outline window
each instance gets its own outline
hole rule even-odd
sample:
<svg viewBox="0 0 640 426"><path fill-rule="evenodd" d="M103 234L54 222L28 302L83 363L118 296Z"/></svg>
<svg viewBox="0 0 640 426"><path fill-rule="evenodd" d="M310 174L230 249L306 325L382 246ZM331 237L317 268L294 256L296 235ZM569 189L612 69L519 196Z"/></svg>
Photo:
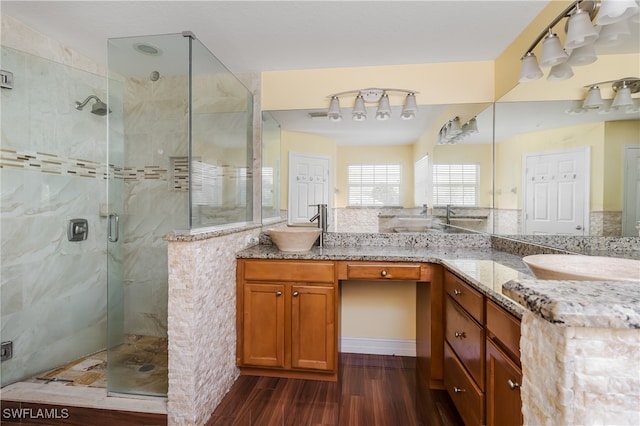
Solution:
<svg viewBox="0 0 640 426"><path fill-rule="evenodd" d="M434 205L445 205L449 204L467 206L478 206L479 182L479 164L433 164L433 199Z"/></svg>
<svg viewBox="0 0 640 426"><path fill-rule="evenodd" d="M428 204L429 187L428 160L428 156L424 156L419 160L415 162L414 169L414 206L422 206Z"/></svg>
<svg viewBox="0 0 640 426"><path fill-rule="evenodd" d="M401 164L380 164L378 165L348 165L348 206L400 206Z"/></svg>

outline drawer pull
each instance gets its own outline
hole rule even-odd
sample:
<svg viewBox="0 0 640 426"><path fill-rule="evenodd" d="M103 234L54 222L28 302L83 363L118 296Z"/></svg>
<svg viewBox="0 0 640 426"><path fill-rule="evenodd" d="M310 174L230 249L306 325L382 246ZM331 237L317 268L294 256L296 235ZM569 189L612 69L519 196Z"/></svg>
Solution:
<svg viewBox="0 0 640 426"><path fill-rule="evenodd" d="M466 392L466 390L462 388L459 388L454 386L453 389L454 393L461 393Z"/></svg>
<svg viewBox="0 0 640 426"><path fill-rule="evenodd" d="M510 379L507 382L509 387L511 390L515 390L520 387L520 384L517 382L515 382Z"/></svg>
<svg viewBox="0 0 640 426"><path fill-rule="evenodd" d="M277 291L276 294L276 296L281 296L282 294L282 292L281 291Z"/></svg>
<svg viewBox="0 0 640 426"><path fill-rule="evenodd" d="M458 296L462 294L462 291L458 289L454 289L454 295Z"/></svg>
<svg viewBox="0 0 640 426"><path fill-rule="evenodd" d="M386 270L382 270L381 272L381 276L383 277L387 276L387 272Z"/></svg>
<svg viewBox="0 0 640 426"><path fill-rule="evenodd" d="M292 293L293 297L296 297L300 294L296 291Z"/></svg>
<svg viewBox="0 0 640 426"><path fill-rule="evenodd" d="M466 336L465 332L460 332L456 331L454 334L455 337L458 338L462 339L466 338Z"/></svg>

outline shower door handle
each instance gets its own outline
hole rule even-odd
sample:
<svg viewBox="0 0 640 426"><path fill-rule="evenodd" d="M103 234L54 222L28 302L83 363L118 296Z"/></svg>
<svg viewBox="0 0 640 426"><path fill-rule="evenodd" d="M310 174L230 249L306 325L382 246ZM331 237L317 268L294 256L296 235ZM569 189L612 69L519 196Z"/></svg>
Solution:
<svg viewBox="0 0 640 426"><path fill-rule="evenodd" d="M117 242L119 238L119 216L116 214L109 214L108 223L108 240L111 242Z"/></svg>

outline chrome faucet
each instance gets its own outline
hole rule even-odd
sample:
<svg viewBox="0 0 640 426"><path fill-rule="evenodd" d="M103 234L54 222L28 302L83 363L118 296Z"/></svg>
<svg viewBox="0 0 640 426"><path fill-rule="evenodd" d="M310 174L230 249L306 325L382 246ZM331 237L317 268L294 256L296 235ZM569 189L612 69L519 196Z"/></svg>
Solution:
<svg viewBox="0 0 640 426"><path fill-rule="evenodd" d="M450 222L451 216L457 214L452 209L453 206L451 204L447 204L446 207L446 224L450 224Z"/></svg>
<svg viewBox="0 0 640 426"><path fill-rule="evenodd" d="M327 204L315 204L309 206L317 206L318 209L316 214L310 219L310 223L318 219L318 227L322 230L320 235L319 240L320 247L323 247L324 239L324 235L327 231L328 226L327 221Z"/></svg>
<svg viewBox="0 0 640 426"><path fill-rule="evenodd" d="M429 215L429 209L427 204L423 204L423 209L420 214L426 217Z"/></svg>

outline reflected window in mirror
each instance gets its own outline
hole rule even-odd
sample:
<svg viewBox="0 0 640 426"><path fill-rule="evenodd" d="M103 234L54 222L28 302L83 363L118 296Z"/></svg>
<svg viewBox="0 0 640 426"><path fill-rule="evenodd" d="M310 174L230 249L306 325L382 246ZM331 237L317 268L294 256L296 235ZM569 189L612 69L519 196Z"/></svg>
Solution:
<svg viewBox="0 0 640 426"><path fill-rule="evenodd" d="M353 207L361 207L400 206L401 183L402 167L400 164L348 164L348 206Z"/></svg>
<svg viewBox="0 0 640 426"><path fill-rule="evenodd" d="M262 167L261 171L262 187L262 205L261 210L262 218L262 222L273 220L278 220L281 218L280 207L280 162L281 140L281 129L280 125L269 112L262 112Z"/></svg>
<svg viewBox="0 0 640 426"><path fill-rule="evenodd" d="M434 206L450 205L476 207L478 204L480 168L480 164L433 164L433 192Z"/></svg>

